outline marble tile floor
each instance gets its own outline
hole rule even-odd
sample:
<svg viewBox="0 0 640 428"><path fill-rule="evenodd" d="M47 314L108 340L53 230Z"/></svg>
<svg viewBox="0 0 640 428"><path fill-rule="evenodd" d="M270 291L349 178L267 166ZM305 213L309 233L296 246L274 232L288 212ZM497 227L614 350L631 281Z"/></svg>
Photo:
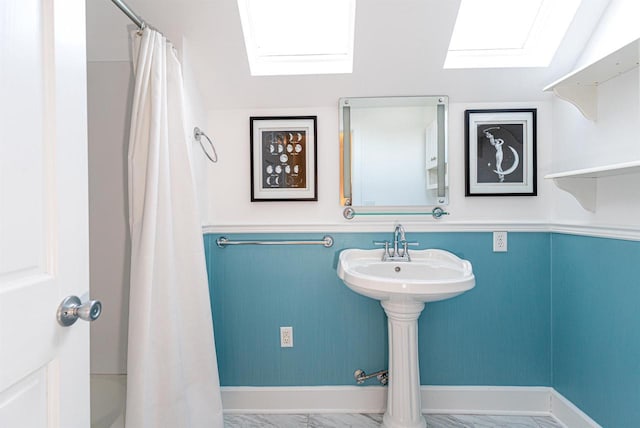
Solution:
<svg viewBox="0 0 640 428"><path fill-rule="evenodd" d="M262 414L225 415L225 428L261 428L265 427L282 428L357 428L379 427L382 421L382 414ZM468 415L454 415L429 414L425 415L428 428L559 428L565 427L551 416L526 416Z"/></svg>

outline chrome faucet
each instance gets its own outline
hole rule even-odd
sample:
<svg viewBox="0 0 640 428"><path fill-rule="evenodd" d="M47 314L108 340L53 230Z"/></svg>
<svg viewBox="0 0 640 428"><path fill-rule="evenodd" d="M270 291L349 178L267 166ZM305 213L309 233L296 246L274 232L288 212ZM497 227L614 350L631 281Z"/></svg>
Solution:
<svg viewBox="0 0 640 428"><path fill-rule="evenodd" d="M406 248L399 249L399 243L406 243L405 232L404 228L401 224L397 224L394 230L393 252L393 256L396 257L398 256L403 257L406 252Z"/></svg>
<svg viewBox="0 0 640 428"><path fill-rule="evenodd" d="M386 240L381 242L374 242L375 245L380 245L384 246L384 251L382 261L411 261L408 249L408 246L415 246L420 245L416 242L407 242L405 234L405 228L400 224L396 224L394 231L393 247L390 249L390 242Z"/></svg>

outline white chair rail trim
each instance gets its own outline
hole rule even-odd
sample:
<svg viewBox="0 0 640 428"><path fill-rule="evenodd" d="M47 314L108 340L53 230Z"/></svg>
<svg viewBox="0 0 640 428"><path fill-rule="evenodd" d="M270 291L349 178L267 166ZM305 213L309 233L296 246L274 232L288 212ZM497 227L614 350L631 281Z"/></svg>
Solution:
<svg viewBox="0 0 640 428"><path fill-rule="evenodd" d="M636 241L640 241L640 226L632 227L624 227L612 225L597 225L562 223L518 222L444 222L440 223L426 222L413 222L407 219L401 222L408 231L417 233L422 232L434 233L441 232L490 232L498 230L512 232L550 232L566 234ZM249 234L266 233L345 233L372 232L390 232L394 223L394 218L383 222L369 222L345 224L301 224L227 225L211 225L203 226L203 234L238 234L245 233Z"/></svg>

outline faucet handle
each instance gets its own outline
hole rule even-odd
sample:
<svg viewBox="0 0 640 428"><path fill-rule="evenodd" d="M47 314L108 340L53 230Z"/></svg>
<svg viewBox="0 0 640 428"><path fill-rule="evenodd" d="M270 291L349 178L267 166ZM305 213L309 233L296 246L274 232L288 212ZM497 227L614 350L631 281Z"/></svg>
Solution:
<svg viewBox="0 0 640 428"><path fill-rule="evenodd" d="M402 241L402 245L403 245L405 252L409 246L416 247L420 245L419 242L411 242L404 240L406 241Z"/></svg>
<svg viewBox="0 0 640 428"><path fill-rule="evenodd" d="M419 243L417 242L409 242L405 240L403 241L402 242L403 247L402 256L404 257L409 261L411 261L411 258L409 254L408 247L411 246L419 246Z"/></svg>
<svg viewBox="0 0 640 428"><path fill-rule="evenodd" d="M409 245L410 246L415 247L419 246L419 242L411 242L404 240L406 241L402 241L403 249L406 254L408 250Z"/></svg>
<svg viewBox="0 0 640 428"><path fill-rule="evenodd" d="M384 241L374 241L373 244L375 245L384 246L384 253L382 259L383 261L387 260L390 256L389 252L389 248L390 242L386 240Z"/></svg>

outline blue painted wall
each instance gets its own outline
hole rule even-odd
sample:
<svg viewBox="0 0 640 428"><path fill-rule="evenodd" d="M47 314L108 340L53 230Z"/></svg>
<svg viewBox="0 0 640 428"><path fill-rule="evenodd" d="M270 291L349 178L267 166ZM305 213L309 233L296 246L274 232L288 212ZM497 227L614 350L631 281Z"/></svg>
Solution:
<svg viewBox="0 0 640 428"><path fill-rule="evenodd" d="M215 245L216 235L206 235L205 239L220 378L222 386L276 386L353 385L353 370L360 368L370 372L387 367L386 317L378 302L358 295L348 289L336 275L337 256L343 248L371 248L373 240L390 239L390 233L332 233L336 243L329 249L313 246L240 246L221 249ZM421 248L443 248L471 261L476 275L476 287L468 293L450 300L428 304L419 321L421 383L432 385L508 385L551 386L550 237L549 233L509 233L508 253L492 253L492 233L408 233L409 238L421 242ZM233 239L320 239L323 234L234 234ZM294 327L294 348L279 348L279 326Z"/></svg>
<svg viewBox="0 0 640 428"><path fill-rule="evenodd" d="M640 419L640 242L554 234L552 238L553 330L553 387L580 408L602 426L621 428L638 426Z"/></svg>
<svg viewBox="0 0 640 428"><path fill-rule="evenodd" d="M493 253L491 233L410 233L409 238L421 241L421 247L444 248L473 263L477 284L475 289L454 299L428 304L418 323L422 385L501 385L552 386L604 427L635 427L640 419L640 311L640 242L546 233L509 233L508 253ZM248 246L221 249L215 246L216 235L206 235L205 239L221 384L225 386L274 386L351 385L356 367L370 372L387 367L386 317L378 302L352 293L336 276L337 255L343 248L370 248L373 240L389 239L391 234L371 233L334 233L334 248L295 246L270 247ZM234 239L320 239L323 234L237 234ZM279 348L279 326L294 326L294 349Z"/></svg>

